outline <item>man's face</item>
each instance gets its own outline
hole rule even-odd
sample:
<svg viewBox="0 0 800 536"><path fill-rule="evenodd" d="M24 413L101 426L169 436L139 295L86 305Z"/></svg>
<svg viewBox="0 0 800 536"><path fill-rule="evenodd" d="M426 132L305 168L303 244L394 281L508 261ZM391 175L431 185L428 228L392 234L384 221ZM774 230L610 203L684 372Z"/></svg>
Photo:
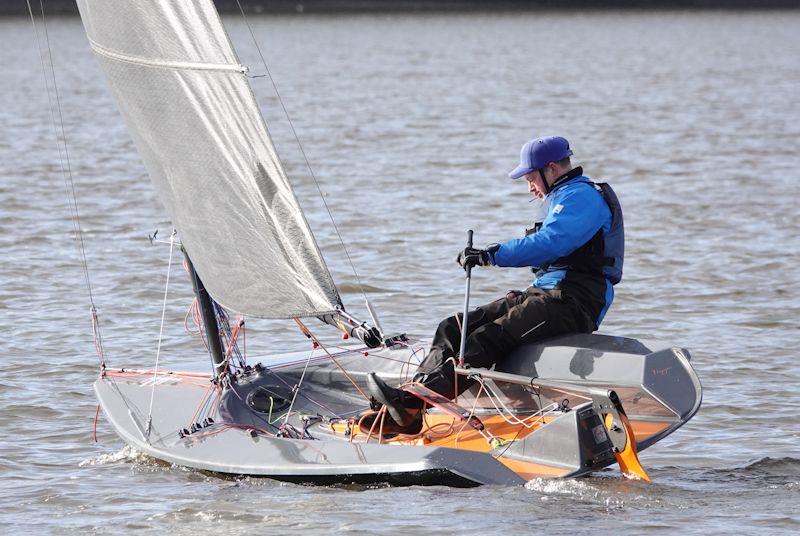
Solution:
<svg viewBox="0 0 800 536"><path fill-rule="evenodd" d="M542 177L538 169L525 175L524 177L528 184L530 193L534 196L543 199L545 196L546 188L542 181Z"/></svg>
<svg viewBox="0 0 800 536"><path fill-rule="evenodd" d="M545 185L542 178L547 182L547 186L552 186L553 182L561 175L562 171L556 163L551 162L540 171L536 170L529 173L524 176L525 179L528 183L530 193L538 198L543 199L546 194L548 189Z"/></svg>

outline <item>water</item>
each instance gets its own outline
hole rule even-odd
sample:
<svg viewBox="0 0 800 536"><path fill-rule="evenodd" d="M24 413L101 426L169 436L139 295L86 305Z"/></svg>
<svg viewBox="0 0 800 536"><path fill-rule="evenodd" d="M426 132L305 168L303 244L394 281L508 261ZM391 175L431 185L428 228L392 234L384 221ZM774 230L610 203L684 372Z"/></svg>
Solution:
<svg viewBox="0 0 800 536"><path fill-rule="evenodd" d="M440 318L462 307L463 277L453 261L470 227L481 244L516 236L533 218L525 186L504 179L524 141L536 134L566 135L589 176L612 181L625 207L628 244L626 275L602 331L663 340L689 348L705 390L702 410L686 427L642 454L654 485L625 480L614 471L575 481L532 481L525 489L319 488L284 485L261 479L228 479L158 463L126 448L101 417L92 442L95 403L90 385L96 374L86 289L76 248L33 31L25 19L0 20L0 52L4 73L0 81L0 248L0 328L3 334L3 373L0 383L0 531L52 533L140 529L152 533L226 532L396 534L486 532L747 534L800 531L800 428L798 382L800 228L797 223L800 111L796 90L800 74L799 12L742 13L596 13L581 14L301 17L267 17L251 19L286 105L355 264L387 329L428 336ZM76 19L54 19L48 23L94 295L110 364L149 367L154 360L168 250L146 240L157 227L167 237L170 225L154 194ZM262 107L345 301L356 314L365 315L357 285L266 78L253 82ZM201 344L182 330L190 288L180 272L171 281L162 363L175 368L204 367ZM283 322L253 322L247 344L253 361L271 351L304 348L306 340ZM472 298L475 305L528 282L522 270L476 270ZM244 62L260 73L257 53L240 19L226 21Z"/></svg>

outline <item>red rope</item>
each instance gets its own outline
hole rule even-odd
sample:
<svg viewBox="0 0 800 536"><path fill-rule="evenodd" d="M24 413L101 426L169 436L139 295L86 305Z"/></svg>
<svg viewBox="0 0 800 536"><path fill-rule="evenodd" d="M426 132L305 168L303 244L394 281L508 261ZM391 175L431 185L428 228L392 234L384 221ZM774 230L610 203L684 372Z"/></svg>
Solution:
<svg viewBox="0 0 800 536"><path fill-rule="evenodd" d="M191 426L191 424L195 422L201 410L206 404L211 396L213 396L212 391L216 385L210 383L207 391L202 398L199 403L194 414L189 422Z"/></svg>
<svg viewBox="0 0 800 536"><path fill-rule="evenodd" d="M187 334L194 335L199 335L201 340L208 352L208 344L205 337L204 328L197 298L195 297L191 303L184 318L184 327ZM192 330L189 326L189 320L190 316L197 330Z"/></svg>
<svg viewBox="0 0 800 536"><path fill-rule="evenodd" d="M311 338L327 355L336 365L341 370L345 376L368 402L370 399L366 394L349 374L332 355L321 341L304 325L302 321L295 317L295 321L303 333Z"/></svg>

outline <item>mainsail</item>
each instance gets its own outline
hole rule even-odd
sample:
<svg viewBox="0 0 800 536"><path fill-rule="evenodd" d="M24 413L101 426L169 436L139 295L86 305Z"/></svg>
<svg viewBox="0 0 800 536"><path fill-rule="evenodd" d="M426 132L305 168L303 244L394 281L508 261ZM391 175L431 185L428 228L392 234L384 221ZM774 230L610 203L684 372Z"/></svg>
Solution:
<svg viewBox="0 0 800 536"><path fill-rule="evenodd" d="M236 312L264 318L308 317L335 311L339 295L272 143L245 74L211 0L174 1L78 0L78 7L91 45L103 68L129 130L151 178L205 287L218 303Z"/></svg>

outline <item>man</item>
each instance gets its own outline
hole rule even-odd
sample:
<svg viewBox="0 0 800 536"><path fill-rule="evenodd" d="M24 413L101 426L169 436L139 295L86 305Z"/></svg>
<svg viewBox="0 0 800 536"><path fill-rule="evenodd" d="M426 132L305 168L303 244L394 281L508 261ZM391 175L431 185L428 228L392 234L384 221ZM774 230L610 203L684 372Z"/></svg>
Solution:
<svg viewBox="0 0 800 536"><path fill-rule="evenodd" d="M524 291L509 291L505 297L479 307L468 315L468 333L464 361L468 366L489 368L519 345L570 332L593 332L598 328L613 299L613 285L621 280L624 252L624 233L621 208L615 194L608 185L594 183L584 175L581 167L572 168L570 157L573 153L564 137L547 137L530 140L522 147L519 166L508 175L512 179L526 179L531 194L542 199L548 214L521 238L490 245L485 249L467 248L458 255L457 262L466 269L473 266L532 267L536 280ZM420 365L414 380L450 399L468 388L471 383L464 377L455 378L454 371L461 335L461 314L442 320L434 336L430 352ZM375 400L386 407L390 415L403 431L414 432L420 430L422 401L400 389L391 387L372 372L367 378L368 387Z"/></svg>

